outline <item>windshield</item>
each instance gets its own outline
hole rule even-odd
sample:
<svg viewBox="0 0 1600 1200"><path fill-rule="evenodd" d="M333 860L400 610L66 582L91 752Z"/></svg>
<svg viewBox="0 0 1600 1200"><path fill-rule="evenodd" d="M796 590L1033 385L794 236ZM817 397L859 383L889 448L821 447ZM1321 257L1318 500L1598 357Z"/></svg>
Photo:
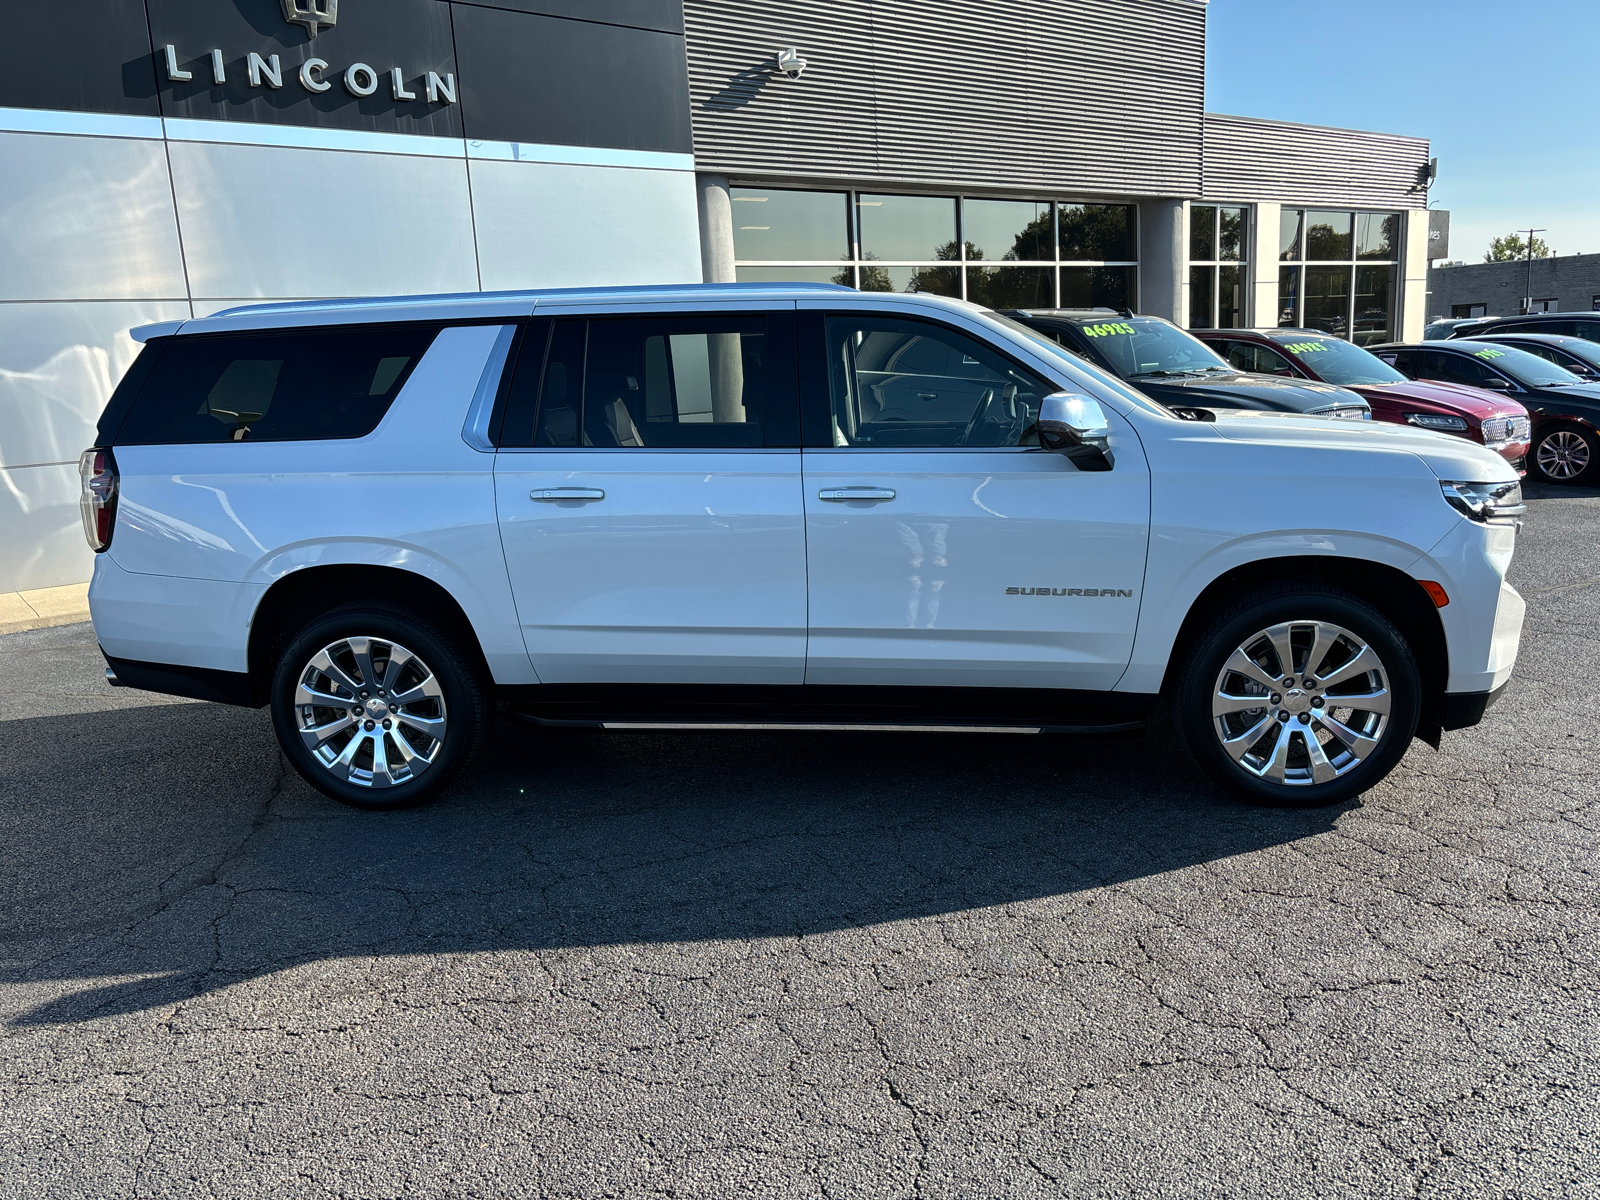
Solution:
<svg viewBox="0 0 1600 1200"><path fill-rule="evenodd" d="M1320 379L1331 384L1345 386L1395 383L1407 381L1405 375L1364 349L1337 338L1298 334L1279 334L1272 337L1284 350L1304 364Z"/></svg>
<svg viewBox="0 0 1600 1200"><path fill-rule="evenodd" d="M1123 384L1119 379L1106 373L1103 368L1064 346L1048 334L998 312L986 311L985 316L1026 337L1033 344L1049 351L1076 371L1090 372L1096 383L1143 409L1166 416L1171 416L1165 406Z"/></svg>
<svg viewBox="0 0 1600 1200"><path fill-rule="evenodd" d="M1473 356L1509 376L1524 386L1530 387L1578 385L1584 382L1579 376L1534 354L1513 347L1474 342L1462 342L1458 345L1470 346Z"/></svg>
<svg viewBox="0 0 1600 1200"><path fill-rule="evenodd" d="M1234 373L1234 369L1202 342L1164 321L1136 317L1083 322L1077 326L1115 371L1129 379L1219 371Z"/></svg>

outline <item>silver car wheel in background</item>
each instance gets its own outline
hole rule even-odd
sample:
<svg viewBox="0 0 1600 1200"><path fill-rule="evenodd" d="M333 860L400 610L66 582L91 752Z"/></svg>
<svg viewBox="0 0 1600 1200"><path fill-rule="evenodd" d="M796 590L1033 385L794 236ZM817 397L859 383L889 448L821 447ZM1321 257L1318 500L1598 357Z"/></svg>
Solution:
<svg viewBox="0 0 1600 1200"><path fill-rule="evenodd" d="M295 724L306 749L335 777L350 784L378 789L402 786L419 778L441 755L447 724L447 710L438 678L422 659L396 642L376 637L345 637L314 654L299 675L294 697Z"/></svg>
<svg viewBox="0 0 1600 1200"><path fill-rule="evenodd" d="M1557 430L1541 441L1537 449L1536 460L1539 470L1550 478L1564 481L1574 479L1582 475L1590 465L1590 451L1586 439L1580 434L1571 430Z"/></svg>
<svg viewBox="0 0 1600 1200"><path fill-rule="evenodd" d="M1338 779L1370 756L1385 734L1392 705L1388 673L1373 648L1349 630L1329 622L1308 620L1279 623L1246 639L1227 659L1216 679L1212 704L1213 728L1223 748L1239 768L1266 782L1290 786L1310 786Z"/></svg>

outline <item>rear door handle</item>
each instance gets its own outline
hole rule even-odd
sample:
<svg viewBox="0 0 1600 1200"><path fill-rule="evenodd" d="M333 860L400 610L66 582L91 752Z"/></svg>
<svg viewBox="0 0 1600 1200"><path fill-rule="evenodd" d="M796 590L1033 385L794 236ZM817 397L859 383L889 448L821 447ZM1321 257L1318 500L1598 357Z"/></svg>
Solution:
<svg viewBox="0 0 1600 1200"><path fill-rule="evenodd" d="M535 489L529 494L533 501L553 502L579 500L584 501L596 501L605 499L604 489L576 487L564 487L562 488Z"/></svg>
<svg viewBox="0 0 1600 1200"><path fill-rule="evenodd" d="M884 501L896 499L896 491L890 488L863 486L852 486L840 488L822 489L818 494L820 500L837 502L858 501Z"/></svg>

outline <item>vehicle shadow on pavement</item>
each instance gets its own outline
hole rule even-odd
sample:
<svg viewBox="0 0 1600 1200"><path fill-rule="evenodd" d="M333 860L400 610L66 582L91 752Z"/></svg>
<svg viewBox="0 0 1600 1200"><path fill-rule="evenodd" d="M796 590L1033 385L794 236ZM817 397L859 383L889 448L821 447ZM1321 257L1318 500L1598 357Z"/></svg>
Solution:
<svg viewBox="0 0 1600 1200"><path fill-rule="evenodd" d="M5 722L9 750L0 764L0 976L10 997L0 1015L11 1026L72 1022L171 1004L270 972L323 959L743 939L779 939L1063 895L1237 855L1326 832L1345 808L1283 812L1239 805L1214 787L1162 736L1103 738L863 733L699 734L548 732L500 721L483 761L434 806L375 815L347 809L319 795L283 765L265 713L207 705L167 705Z"/></svg>

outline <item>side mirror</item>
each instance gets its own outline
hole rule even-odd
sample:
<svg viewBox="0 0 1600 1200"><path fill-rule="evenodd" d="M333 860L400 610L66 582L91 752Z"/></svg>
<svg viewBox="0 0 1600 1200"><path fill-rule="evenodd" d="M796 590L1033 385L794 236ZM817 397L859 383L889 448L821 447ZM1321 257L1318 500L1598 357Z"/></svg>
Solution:
<svg viewBox="0 0 1600 1200"><path fill-rule="evenodd" d="M1041 448L1067 456L1080 471L1107 471L1113 469L1114 462L1109 446L1110 425L1100 404L1091 398L1074 393L1060 392L1045 397L1041 402L1037 425Z"/></svg>
<svg viewBox="0 0 1600 1200"><path fill-rule="evenodd" d="M1504 392L1509 392L1511 389L1511 384L1506 379L1499 377L1490 377L1481 382L1478 386L1483 389Z"/></svg>

